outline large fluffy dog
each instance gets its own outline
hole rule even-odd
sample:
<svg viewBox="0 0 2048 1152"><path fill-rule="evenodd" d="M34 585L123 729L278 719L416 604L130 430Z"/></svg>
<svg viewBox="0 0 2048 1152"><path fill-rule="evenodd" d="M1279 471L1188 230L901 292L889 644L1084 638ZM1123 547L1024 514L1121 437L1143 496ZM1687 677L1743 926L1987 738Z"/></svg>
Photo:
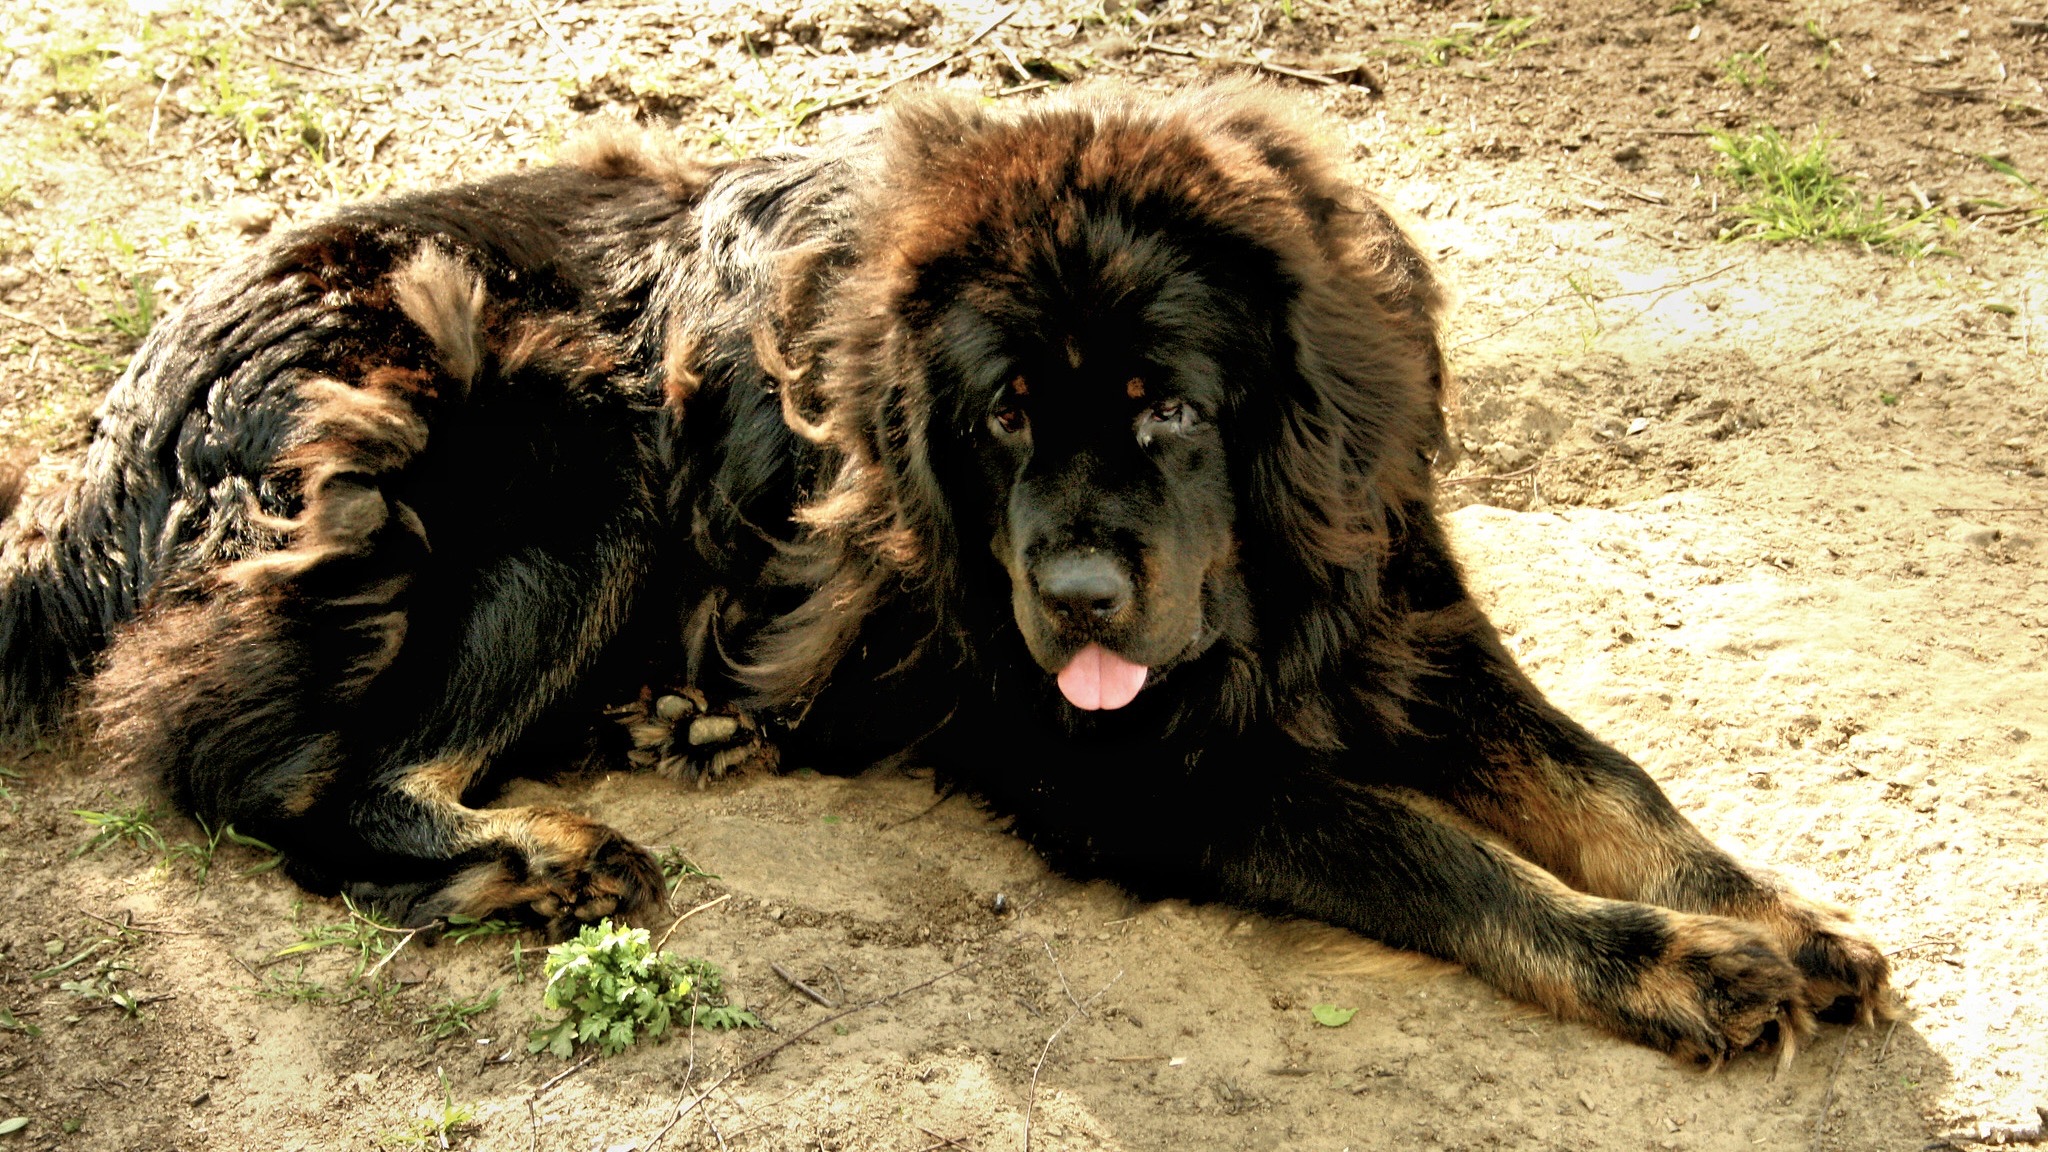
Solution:
<svg viewBox="0 0 2048 1152"><path fill-rule="evenodd" d="M749 754L762 730L801 763L847 768L911 754L987 802L1060 868L1132 888L1315 918L1459 962L1513 995L1700 1061L1790 1042L1814 1020L1883 1011L1887 963L1836 917L1738 864L1701 837L1636 765L1555 711L1521 674L1469 597L1432 509L1430 462L1442 438L1438 282L1386 212L1340 182L1266 95L1227 88L1164 102L1100 93L1005 114L935 97L906 103L857 146L698 168L637 140L596 140L556 168L352 209L288 237L213 281L148 342L108 400L79 480L21 515L5 554L0 656L5 721L16 733L54 720L78 679L108 755L162 772L188 810L272 842L304 885L370 897L411 920L518 909L560 927L643 905L661 882L644 850L563 810L473 807L508 760L568 754L559 722L590 715L617 683L654 683L633 720L637 759L703 772Z"/></svg>

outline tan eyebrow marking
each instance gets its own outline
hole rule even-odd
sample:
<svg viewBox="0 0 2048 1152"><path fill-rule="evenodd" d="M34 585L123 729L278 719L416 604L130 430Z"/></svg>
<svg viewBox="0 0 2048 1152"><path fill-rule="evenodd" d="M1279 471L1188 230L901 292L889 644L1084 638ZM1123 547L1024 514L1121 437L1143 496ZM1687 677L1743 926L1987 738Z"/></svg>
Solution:
<svg viewBox="0 0 2048 1152"><path fill-rule="evenodd" d="M1128 397L1134 400L1139 400L1144 398L1146 394L1146 387L1144 381L1138 377L1133 377L1125 384L1125 390Z"/></svg>
<svg viewBox="0 0 2048 1152"><path fill-rule="evenodd" d="M1020 374L1011 381L1010 387L1015 394L1020 397L1027 395L1029 390L1027 382L1024 376Z"/></svg>

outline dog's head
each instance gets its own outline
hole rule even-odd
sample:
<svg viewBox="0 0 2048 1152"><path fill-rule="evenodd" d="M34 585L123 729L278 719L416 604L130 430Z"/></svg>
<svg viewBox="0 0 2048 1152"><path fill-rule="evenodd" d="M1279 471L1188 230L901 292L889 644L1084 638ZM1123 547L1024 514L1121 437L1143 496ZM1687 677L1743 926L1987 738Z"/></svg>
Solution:
<svg viewBox="0 0 2048 1152"><path fill-rule="evenodd" d="M1384 539L1388 477L1414 478L1437 432L1436 290L1424 265L1382 211L1345 194L1263 91L1229 87L1160 102L1102 91L1004 116L961 102L930 98L894 110L875 163L859 252L841 285L825 351L827 419L851 462L838 490L812 513L814 522L863 525L883 554L930 577L945 595L971 587L974 556L992 556L1007 576L1010 617L1037 664L1075 709L1113 709L1220 644L1275 660L1303 640L1302 610L1374 562Z"/></svg>

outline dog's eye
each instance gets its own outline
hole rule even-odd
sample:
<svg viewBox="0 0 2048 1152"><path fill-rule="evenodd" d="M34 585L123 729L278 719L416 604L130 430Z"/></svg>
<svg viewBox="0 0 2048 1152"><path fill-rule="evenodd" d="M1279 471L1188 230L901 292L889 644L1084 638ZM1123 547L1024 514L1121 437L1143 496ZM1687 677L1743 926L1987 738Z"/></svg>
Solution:
<svg viewBox="0 0 2048 1152"><path fill-rule="evenodd" d="M1159 433L1185 433L1196 423L1195 411L1179 399L1166 399L1153 404L1142 413L1138 421L1138 437L1141 444L1149 445Z"/></svg>
<svg viewBox="0 0 2048 1152"><path fill-rule="evenodd" d="M1004 407L996 410L993 415L994 422L1004 434L1015 434L1024 430L1028 424L1028 418L1021 407Z"/></svg>

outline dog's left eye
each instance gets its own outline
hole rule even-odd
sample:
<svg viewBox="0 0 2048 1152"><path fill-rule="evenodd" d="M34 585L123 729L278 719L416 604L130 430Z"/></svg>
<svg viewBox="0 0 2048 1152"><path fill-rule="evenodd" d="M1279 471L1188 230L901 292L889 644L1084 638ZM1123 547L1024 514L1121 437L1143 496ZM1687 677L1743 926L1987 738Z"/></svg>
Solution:
<svg viewBox="0 0 2048 1152"><path fill-rule="evenodd" d="M1154 437L1162 433L1184 433L1194 426L1196 419L1196 412L1180 400L1170 399L1156 402L1140 416L1138 423L1138 438L1141 444L1149 445Z"/></svg>

